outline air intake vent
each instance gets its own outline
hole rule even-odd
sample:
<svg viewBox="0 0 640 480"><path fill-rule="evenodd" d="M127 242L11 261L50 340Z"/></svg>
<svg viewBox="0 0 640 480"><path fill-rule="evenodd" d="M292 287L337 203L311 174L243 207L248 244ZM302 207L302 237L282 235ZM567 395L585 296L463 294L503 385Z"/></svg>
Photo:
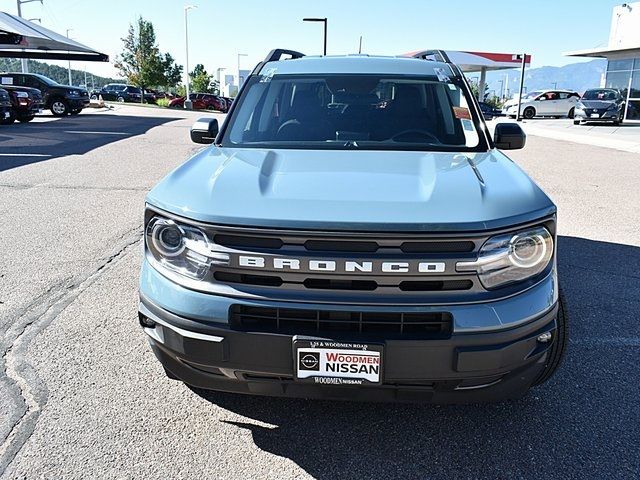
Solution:
<svg viewBox="0 0 640 480"><path fill-rule="evenodd" d="M280 249L283 245L281 238L269 237L247 236L218 234L214 236L214 242L220 245L232 248L242 249L251 247L255 248Z"/></svg>
<svg viewBox="0 0 640 480"><path fill-rule="evenodd" d="M474 250L475 246L474 242L470 241L454 241L440 242L434 241L432 242L404 242L401 246L401 250L406 253L462 253L471 252Z"/></svg>
<svg viewBox="0 0 640 480"><path fill-rule="evenodd" d="M233 305L230 310L230 324L233 329L252 332L263 332L293 335L301 334L316 335L331 335L348 334L350 338L361 337L440 339L450 337L452 330L452 315L447 312L426 312L418 313L345 311L257 307L245 305Z"/></svg>

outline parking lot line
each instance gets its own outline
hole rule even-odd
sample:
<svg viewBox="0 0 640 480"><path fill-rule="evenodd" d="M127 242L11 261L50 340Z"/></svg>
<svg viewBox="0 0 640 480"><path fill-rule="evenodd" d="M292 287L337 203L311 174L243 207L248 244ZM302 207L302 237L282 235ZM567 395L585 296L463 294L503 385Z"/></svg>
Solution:
<svg viewBox="0 0 640 480"><path fill-rule="evenodd" d="M49 154L40 154L20 153L0 153L1 158L2 157L50 157L53 155Z"/></svg>
<svg viewBox="0 0 640 480"><path fill-rule="evenodd" d="M120 132L98 131L83 131L65 130L64 133L77 134L89 134L110 135L130 135L130 133L126 132Z"/></svg>

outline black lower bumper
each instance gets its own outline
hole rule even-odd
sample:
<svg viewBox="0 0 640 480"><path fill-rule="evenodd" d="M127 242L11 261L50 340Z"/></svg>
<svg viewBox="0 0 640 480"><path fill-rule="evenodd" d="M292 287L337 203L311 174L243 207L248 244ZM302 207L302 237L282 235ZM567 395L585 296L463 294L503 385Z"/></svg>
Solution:
<svg viewBox="0 0 640 480"><path fill-rule="evenodd" d="M66 98L70 110L80 110L89 105L90 101L88 97L84 98Z"/></svg>
<svg viewBox="0 0 640 480"><path fill-rule="evenodd" d="M380 386L337 386L295 382L291 336L234 331L224 326L215 327L176 316L152 304L142 303L140 320L148 335L153 351L170 375L194 387L237 393L292 397L371 401L409 401L443 403L491 402L519 398L530 388L544 367L547 352L555 339L557 307L535 320L509 330L469 334L455 334L447 340L388 340L384 342L384 379ZM552 341L538 342L539 334L552 332Z"/></svg>

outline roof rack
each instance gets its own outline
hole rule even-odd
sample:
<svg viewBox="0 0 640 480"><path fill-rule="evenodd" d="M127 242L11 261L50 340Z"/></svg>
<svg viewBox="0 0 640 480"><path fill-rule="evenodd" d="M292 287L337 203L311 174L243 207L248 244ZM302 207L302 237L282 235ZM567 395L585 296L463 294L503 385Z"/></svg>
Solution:
<svg viewBox="0 0 640 480"><path fill-rule="evenodd" d="M292 59L297 59L301 58L305 56L304 54L296 51L285 49L273 49L267 56L263 62L264 63L275 61L279 61L283 55L290 55Z"/></svg>
<svg viewBox="0 0 640 480"><path fill-rule="evenodd" d="M418 58L430 61L436 61L446 63L452 63L448 56L444 50L425 50L423 51L413 52L407 56L414 58Z"/></svg>
<svg viewBox="0 0 640 480"><path fill-rule="evenodd" d="M251 73L253 75L259 73L263 66L269 62L280 61L283 55L288 55L292 57L289 59L297 59L301 58L305 56L304 54L296 51L285 49L274 49L267 55L265 59L257 64L254 68Z"/></svg>

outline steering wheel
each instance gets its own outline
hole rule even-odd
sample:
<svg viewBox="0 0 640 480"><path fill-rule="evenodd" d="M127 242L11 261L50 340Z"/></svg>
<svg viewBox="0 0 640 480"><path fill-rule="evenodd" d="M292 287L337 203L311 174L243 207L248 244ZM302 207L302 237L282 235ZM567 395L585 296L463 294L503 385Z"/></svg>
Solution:
<svg viewBox="0 0 640 480"><path fill-rule="evenodd" d="M441 143L439 139L435 135L425 130L413 129L409 129L400 132L392 136L389 140L396 141L401 141L402 137L406 137L412 134L425 137L427 139L433 140L437 143Z"/></svg>

